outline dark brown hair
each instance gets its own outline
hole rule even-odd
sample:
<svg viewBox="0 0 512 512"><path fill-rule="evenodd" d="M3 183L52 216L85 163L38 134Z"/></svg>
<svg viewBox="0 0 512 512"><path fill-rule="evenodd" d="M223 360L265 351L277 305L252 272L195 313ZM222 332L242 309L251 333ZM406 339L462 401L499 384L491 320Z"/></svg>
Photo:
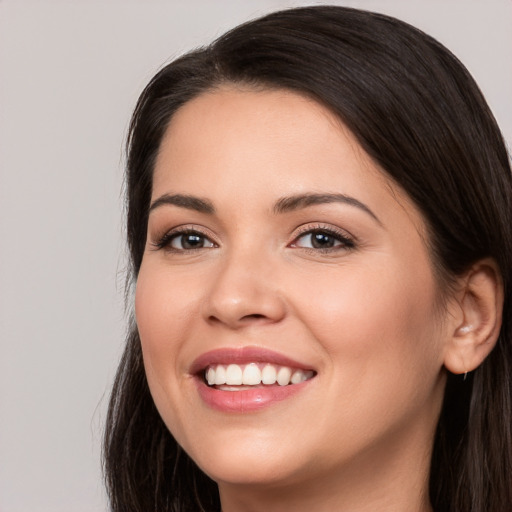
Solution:
<svg viewBox="0 0 512 512"><path fill-rule="evenodd" d="M495 121L477 85L462 64L438 42L404 22L383 15L342 7L318 6L276 12L233 29L210 45L185 55L163 68L144 89L132 118L127 147L127 229L132 278L136 279L143 257L155 158L170 118L186 101L226 83L296 91L326 105L352 132L364 149L408 194L422 213L429 231L429 243L438 273L446 282L465 271L478 260L489 256L496 261L505 287L503 323L497 345L483 364L464 381L456 375L448 375L444 406L438 424L431 467L430 496L435 512L502 512L512 509L512 327L511 281L512 259L512 179L507 151ZM139 337L134 322L130 327L126 346L113 388L105 434L104 451L105 473L112 509L116 512L220 511L217 485L202 473L171 436L152 402L144 371Z"/></svg>

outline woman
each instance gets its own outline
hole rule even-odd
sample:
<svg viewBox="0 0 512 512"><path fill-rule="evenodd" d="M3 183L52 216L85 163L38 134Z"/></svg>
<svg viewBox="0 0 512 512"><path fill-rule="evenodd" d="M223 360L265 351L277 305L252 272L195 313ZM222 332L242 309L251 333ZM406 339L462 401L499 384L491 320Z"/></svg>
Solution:
<svg viewBox="0 0 512 512"><path fill-rule="evenodd" d="M512 508L511 321L510 297L512 181L508 158L499 130L477 86L462 65L440 44L407 24L382 15L325 5L278 12L238 27L208 47L183 56L160 71L143 92L133 116L128 143L128 236L135 289L135 316L113 390L105 440L106 475L113 511L235 510L351 510L502 512Z"/></svg>

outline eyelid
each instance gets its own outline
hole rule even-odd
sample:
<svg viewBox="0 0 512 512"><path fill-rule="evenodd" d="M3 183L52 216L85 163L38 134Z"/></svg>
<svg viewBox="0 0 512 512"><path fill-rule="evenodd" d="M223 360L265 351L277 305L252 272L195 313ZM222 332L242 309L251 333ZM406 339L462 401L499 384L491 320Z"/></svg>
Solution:
<svg viewBox="0 0 512 512"><path fill-rule="evenodd" d="M315 231L325 231L331 233L344 239L349 239L355 242L358 241L357 237L353 235L345 229L340 228L334 225L329 224L320 222L315 222L302 225L297 228L292 235L294 241L301 236L308 234Z"/></svg>
<svg viewBox="0 0 512 512"><path fill-rule="evenodd" d="M287 247L297 248L307 250L311 249L316 252L321 251L331 251L355 248L358 241L357 238L346 230L333 225L319 222L303 224L302 226L297 227L292 236L292 240ZM211 248L219 247L219 243L209 229L207 229L202 226L194 224L183 224L164 231L160 234L155 234L152 238L150 244L154 250L158 250L165 249L171 252L188 252L193 249L174 249L170 247L171 241L176 237L182 234L197 234L209 240L215 246ZM338 239L342 244L331 248L310 248L294 245L300 237L319 231L327 233ZM194 249L194 250L209 249L208 247Z"/></svg>
<svg viewBox="0 0 512 512"><path fill-rule="evenodd" d="M300 226L293 236L293 239L288 246L294 248L310 250L317 252L330 252L332 251L352 249L356 247L357 243L357 238L347 231L336 226L323 223L315 223L311 224L307 224ZM338 239L341 243L340 245L329 248L310 248L294 245L299 239L306 235L314 233L315 232L324 232Z"/></svg>
<svg viewBox="0 0 512 512"><path fill-rule="evenodd" d="M165 231L161 234L154 236L151 245L154 250L166 249L171 252L188 252L191 250L183 250L171 248L170 245L171 241L177 236L185 234L197 234L207 239L217 248L219 245L214 236L205 228L201 226L193 224L185 224L183 225L179 225ZM198 248L193 250L209 249L207 248Z"/></svg>

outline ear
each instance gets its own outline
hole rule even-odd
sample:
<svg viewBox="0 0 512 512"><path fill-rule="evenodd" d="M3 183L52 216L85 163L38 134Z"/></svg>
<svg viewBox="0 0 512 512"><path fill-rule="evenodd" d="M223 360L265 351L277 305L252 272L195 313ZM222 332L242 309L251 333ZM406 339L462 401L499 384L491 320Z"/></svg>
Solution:
<svg viewBox="0 0 512 512"><path fill-rule="evenodd" d="M502 313L504 297L503 285L499 271L494 261L486 259L474 264L468 272L458 279L458 286L453 298L454 313L449 326L450 332L449 340L445 347L444 364L449 371L455 374L464 374L477 368L484 360L494 347L498 338L502 321Z"/></svg>

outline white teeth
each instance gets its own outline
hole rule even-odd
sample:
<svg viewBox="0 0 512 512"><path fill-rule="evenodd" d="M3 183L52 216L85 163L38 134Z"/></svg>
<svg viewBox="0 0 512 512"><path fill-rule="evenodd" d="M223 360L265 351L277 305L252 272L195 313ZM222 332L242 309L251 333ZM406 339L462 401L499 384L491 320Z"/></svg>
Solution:
<svg viewBox="0 0 512 512"><path fill-rule="evenodd" d="M281 367L277 373L277 383L281 386L289 385L292 372L290 368L286 367Z"/></svg>
<svg viewBox="0 0 512 512"><path fill-rule="evenodd" d="M250 363L245 365L231 364L227 365L217 365L209 366L205 372L205 379L209 386L245 386L272 385L277 384L281 386L285 386L291 384L298 384L312 378L315 372L298 369L294 370L286 366L278 366L271 364L266 364L261 368L262 364L254 363Z"/></svg>
<svg viewBox="0 0 512 512"><path fill-rule="evenodd" d="M246 366L243 371L242 383L245 385L257 385L261 383L262 378L261 372L259 368L256 363L251 363Z"/></svg>
<svg viewBox="0 0 512 512"><path fill-rule="evenodd" d="M306 378L305 373L301 370L296 370L292 375L290 381L293 384L297 384L306 380Z"/></svg>
<svg viewBox="0 0 512 512"><path fill-rule="evenodd" d="M262 383L266 385L270 385L275 384L275 383L277 379L277 372L275 367L269 364L268 364L263 368L262 373Z"/></svg>
<svg viewBox="0 0 512 512"><path fill-rule="evenodd" d="M216 375L216 371L211 367L209 367L206 373L206 379L208 383L210 386L215 384Z"/></svg>
<svg viewBox="0 0 512 512"><path fill-rule="evenodd" d="M242 378L243 374L242 370L240 366L235 364L230 364L226 370L226 384L231 385L242 385Z"/></svg>
<svg viewBox="0 0 512 512"><path fill-rule="evenodd" d="M226 370L224 366L220 365L219 364L215 370L215 379L214 383L215 385L219 385L226 384Z"/></svg>

